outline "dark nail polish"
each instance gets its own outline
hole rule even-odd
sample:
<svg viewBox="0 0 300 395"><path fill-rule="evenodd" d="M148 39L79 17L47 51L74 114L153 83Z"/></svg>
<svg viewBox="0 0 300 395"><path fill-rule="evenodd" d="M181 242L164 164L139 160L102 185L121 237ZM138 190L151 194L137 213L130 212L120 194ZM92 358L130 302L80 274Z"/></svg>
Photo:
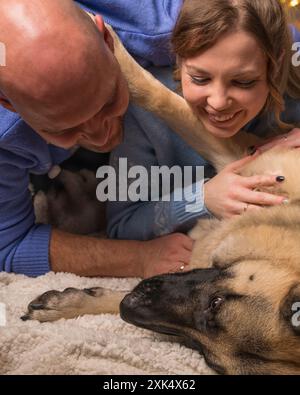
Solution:
<svg viewBox="0 0 300 395"><path fill-rule="evenodd" d="M257 151L256 147L254 146L252 146L248 148L248 154L251 156L253 156Z"/></svg>
<svg viewBox="0 0 300 395"><path fill-rule="evenodd" d="M276 179L277 182L281 182L285 181L285 177L283 176L280 176L276 177Z"/></svg>

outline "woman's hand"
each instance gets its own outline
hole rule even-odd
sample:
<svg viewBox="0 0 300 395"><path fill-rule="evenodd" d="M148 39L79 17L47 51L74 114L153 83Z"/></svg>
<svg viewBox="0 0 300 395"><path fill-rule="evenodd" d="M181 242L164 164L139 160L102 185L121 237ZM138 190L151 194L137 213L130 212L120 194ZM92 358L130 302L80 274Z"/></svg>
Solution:
<svg viewBox="0 0 300 395"><path fill-rule="evenodd" d="M260 206L266 206L279 205L286 202L286 197L278 196L263 192L255 191L256 188L261 187L273 186L285 180L281 175L261 175L248 177L244 177L237 174L239 170L249 162L254 159L254 156L248 156L227 166L211 180L204 184L204 199L207 209L218 218L223 219L238 215L249 210L257 210L263 208Z"/></svg>
<svg viewBox="0 0 300 395"><path fill-rule="evenodd" d="M278 136L269 140L260 146L256 147L255 147L259 154L270 149L276 146L286 148L300 148L300 130L299 128L295 128L290 132L286 134Z"/></svg>
<svg viewBox="0 0 300 395"><path fill-rule="evenodd" d="M190 261L194 241L189 237L183 234L177 233L161 237L145 242L143 249L143 256L141 257L142 273L142 277L146 278L165 273L183 272L189 269L188 265Z"/></svg>

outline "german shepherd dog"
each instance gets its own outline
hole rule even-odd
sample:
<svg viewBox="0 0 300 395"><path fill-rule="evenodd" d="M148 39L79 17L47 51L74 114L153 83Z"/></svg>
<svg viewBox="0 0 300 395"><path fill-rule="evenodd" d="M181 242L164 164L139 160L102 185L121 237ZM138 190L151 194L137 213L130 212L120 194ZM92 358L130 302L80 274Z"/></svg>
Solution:
<svg viewBox="0 0 300 395"><path fill-rule="evenodd" d="M277 148L260 155L243 169L240 174L247 176L258 174L283 174L286 181L270 191L288 196L289 204L246 213L229 220L200 220L190 234L195 241L191 262L191 272L160 275L143 281L129 294L97 288L80 290L69 288L62 292L50 291L43 294L29 304L27 313L22 319L36 319L42 321L52 321L63 317L70 318L83 314L120 313L122 318L129 323L161 333L175 335L188 339L204 356L208 365L221 374L300 374L300 187L298 172L300 168L300 156L297 150L281 150ZM170 92L131 59L115 35L115 54L129 83L132 100L160 116L184 139L219 170L228 163L241 157L245 152L245 148L256 143L258 138L242 132L230 140L220 140L207 133L180 96Z"/></svg>

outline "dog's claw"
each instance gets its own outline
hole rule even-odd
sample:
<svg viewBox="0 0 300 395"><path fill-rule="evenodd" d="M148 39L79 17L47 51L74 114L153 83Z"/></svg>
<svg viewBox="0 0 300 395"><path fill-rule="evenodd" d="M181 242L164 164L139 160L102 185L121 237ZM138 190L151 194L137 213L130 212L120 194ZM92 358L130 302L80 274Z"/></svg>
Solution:
<svg viewBox="0 0 300 395"><path fill-rule="evenodd" d="M22 316L19 318L23 321L25 321L30 320L30 316L26 314Z"/></svg>

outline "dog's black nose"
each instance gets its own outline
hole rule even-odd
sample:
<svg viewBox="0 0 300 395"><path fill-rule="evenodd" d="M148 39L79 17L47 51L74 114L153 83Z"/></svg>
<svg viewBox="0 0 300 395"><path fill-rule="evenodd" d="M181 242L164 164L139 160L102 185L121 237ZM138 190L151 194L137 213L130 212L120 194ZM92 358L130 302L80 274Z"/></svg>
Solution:
<svg viewBox="0 0 300 395"><path fill-rule="evenodd" d="M140 295L136 293L131 293L127 295L126 295L124 299L122 300L121 305L124 307L132 309L136 308L139 304L141 299L141 295Z"/></svg>
<svg viewBox="0 0 300 395"><path fill-rule="evenodd" d="M136 310L138 306L139 300L134 293L129 293L131 294L126 295L124 299L121 301L120 308L120 315L123 320L127 322L131 322L132 320L132 316Z"/></svg>
<svg viewBox="0 0 300 395"><path fill-rule="evenodd" d="M150 311L153 304L153 299L152 294L148 288L147 292L143 292L139 289L138 291L134 291L129 294L125 296L120 305L120 315L122 319L130 323L135 322L139 319L140 315L142 318L149 311Z"/></svg>

